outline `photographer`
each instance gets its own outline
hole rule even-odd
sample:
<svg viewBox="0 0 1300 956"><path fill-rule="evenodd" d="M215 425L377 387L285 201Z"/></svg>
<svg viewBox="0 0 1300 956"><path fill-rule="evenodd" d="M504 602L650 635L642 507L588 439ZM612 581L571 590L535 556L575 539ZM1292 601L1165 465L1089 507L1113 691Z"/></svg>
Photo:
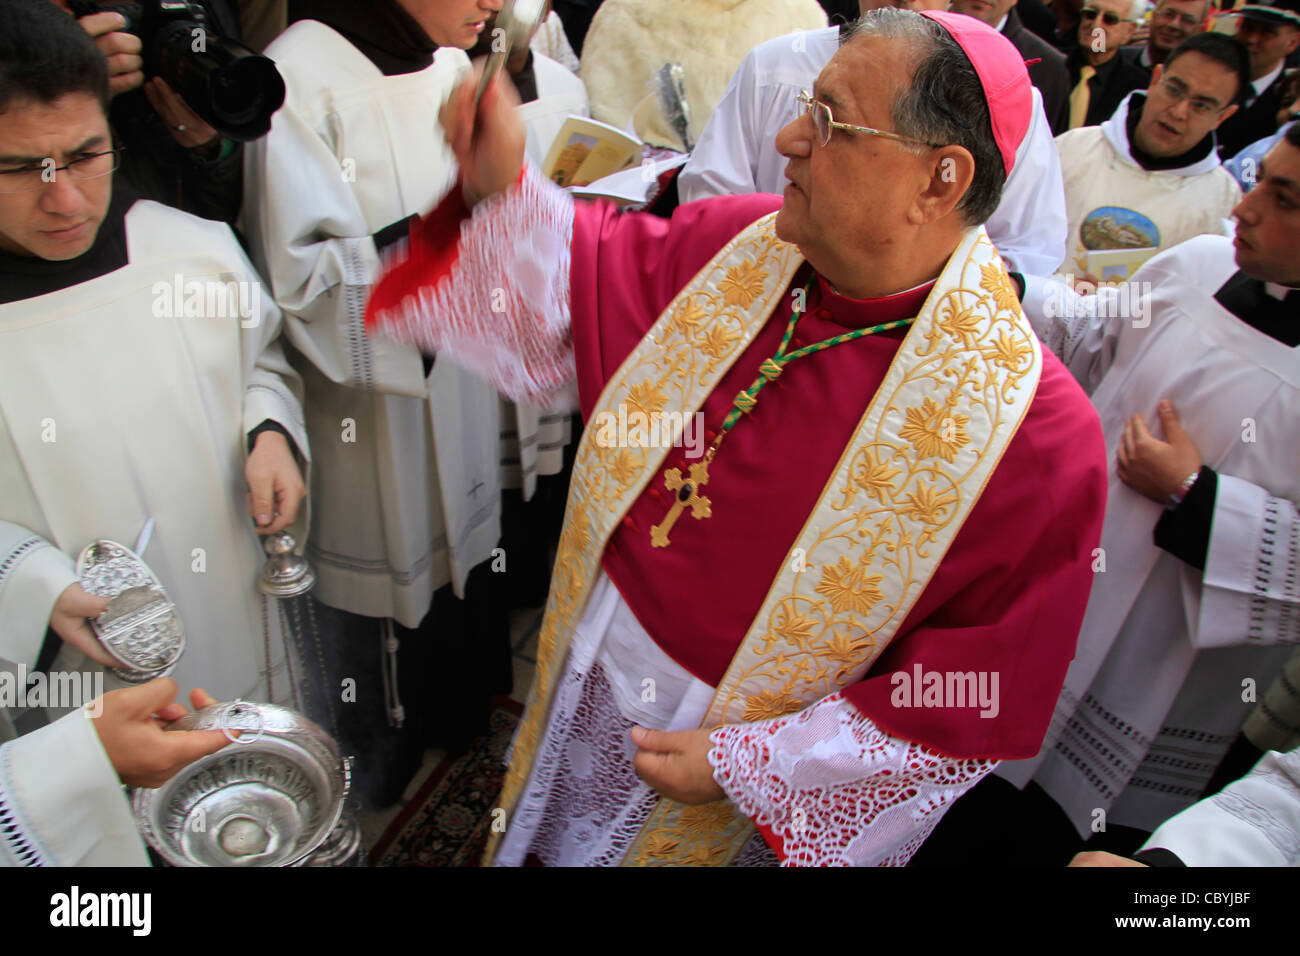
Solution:
<svg viewBox="0 0 1300 956"><path fill-rule="evenodd" d="M125 150L118 177L141 197L158 201L205 218L234 223L242 201L243 144L223 137L188 106L178 93L160 75L145 80L141 37L123 30L127 18L111 9L116 3L100 1L102 11L78 17L78 22L105 56L109 73L110 123ZM239 19L228 0L200 0L208 22L220 36L240 39ZM69 0L51 0L60 7L75 15Z"/></svg>

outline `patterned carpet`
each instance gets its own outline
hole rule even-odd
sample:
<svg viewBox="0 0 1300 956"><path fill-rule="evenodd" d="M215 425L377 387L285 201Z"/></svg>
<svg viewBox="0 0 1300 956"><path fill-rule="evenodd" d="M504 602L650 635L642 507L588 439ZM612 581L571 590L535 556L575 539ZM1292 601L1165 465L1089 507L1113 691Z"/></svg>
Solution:
<svg viewBox="0 0 1300 956"><path fill-rule="evenodd" d="M448 758L432 770L406 808L395 818L369 853L370 865L402 867L478 867L490 831L492 814L504 777L504 757L522 713L522 705L505 697L495 700L488 734L475 740L465 754Z"/></svg>

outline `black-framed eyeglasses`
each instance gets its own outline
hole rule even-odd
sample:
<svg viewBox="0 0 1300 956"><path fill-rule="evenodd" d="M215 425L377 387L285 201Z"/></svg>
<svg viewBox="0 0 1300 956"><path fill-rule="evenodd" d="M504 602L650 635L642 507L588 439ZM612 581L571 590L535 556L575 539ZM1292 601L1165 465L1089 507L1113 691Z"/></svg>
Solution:
<svg viewBox="0 0 1300 956"><path fill-rule="evenodd" d="M905 143L920 145L930 148L939 148L940 144L936 144L895 133L874 128L836 122L829 106L815 99L810 91L802 90L798 95L798 100L804 110L812 116L819 143L822 147L827 146L833 129L840 129L872 135Z"/></svg>
<svg viewBox="0 0 1300 956"><path fill-rule="evenodd" d="M62 165L55 165L52 158L39 162L16 167L0 168L0 194L12 194L36 191L55 181L59 172L66 172L73 180L80 181L98 178L111 174L120 166L120 154L126 149L120 145L101 152L82 154Z"/></svg>
<svg viewBox="0 0 1300 956"><path fill-rule="evenodd" d="M1112 11L1102 11L1097 8L1085 6L1080 11L1081 20L1086 21L1096 20L1099 16L1104 24L1109 27L1113 27L1122 22L1129 22L1129 18L1125 18Z"/></svg>
<svg viewBox="0 0 1300 956"><path fill-rule="evenodd" d="M1160 87L1164 95L1175 104L1190 98L1189 107L1193 112L1202 116L1209 116L1223 111L1228 107L1219 105L1217 101L1203 97L1191 97L1189 90L1177 81L1171 78L1165 78L1161 80Z"/></svg>

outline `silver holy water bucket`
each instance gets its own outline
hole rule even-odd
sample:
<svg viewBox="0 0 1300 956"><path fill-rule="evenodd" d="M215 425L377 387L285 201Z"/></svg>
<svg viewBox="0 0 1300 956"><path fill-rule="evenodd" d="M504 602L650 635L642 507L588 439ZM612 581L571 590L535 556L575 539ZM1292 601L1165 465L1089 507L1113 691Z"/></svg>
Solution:
<svg viewBox="0 0 1300 956"><path fill-rule="evenodd" d="M176 866L288 866L310 864L312 855L324 846L326 857L345 862L337 844L350 837L336 832L350 786L350 764L331 737L311 721L286 707L237 701L210 706L172 722L167 730L222 730L234 741L222 750L194 762L157 789L137 789L132 800L137 824L146 841L169 863Z"/></svg>
<svg viewBox="0 0 1300 956"><path fill-rule="evenodd" d="M91 543L79 555L75 570L82 588L90 594L110 598L108 608L97 618L88 620L90 628L105 650L119 666L109 669L124 682L139 684L167 675L174 669L186 646L184 631L176 607L167 596L157 576L134 551L115 541L102 539Z"/></svg>

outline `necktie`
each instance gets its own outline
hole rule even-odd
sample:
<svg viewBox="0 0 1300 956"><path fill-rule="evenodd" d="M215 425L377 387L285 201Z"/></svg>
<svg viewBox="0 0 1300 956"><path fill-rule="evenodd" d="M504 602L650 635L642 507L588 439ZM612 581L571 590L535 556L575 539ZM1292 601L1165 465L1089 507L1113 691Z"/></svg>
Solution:
<svg viewBox="0 0 1300 956"><path fill-rule="evenodd" d="M1081 68L1079 81L1071 92L1069 99L1070 112L1069 117L1069 125L1071 129L1084 125L1090 100L1089 80L1096 74L1095 68L1089 65L1083 65Z"/></svg>

